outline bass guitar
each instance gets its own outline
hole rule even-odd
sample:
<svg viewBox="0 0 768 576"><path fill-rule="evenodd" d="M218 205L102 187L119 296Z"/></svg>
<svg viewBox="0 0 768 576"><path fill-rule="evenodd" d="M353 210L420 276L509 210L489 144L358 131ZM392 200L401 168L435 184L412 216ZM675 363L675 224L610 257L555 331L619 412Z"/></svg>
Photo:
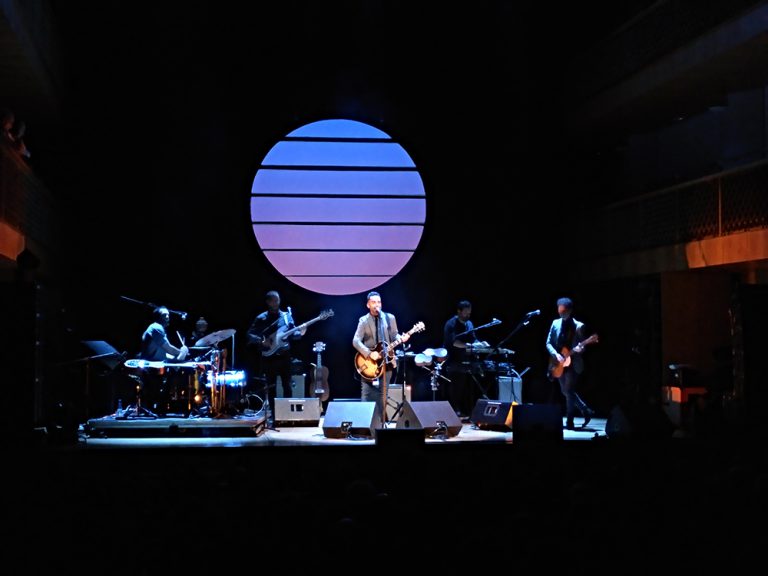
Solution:
<svg viewBox="0 0 768 576"><path fill-rule="evenodd" d="M295 333L319 321L332 317L335 312L331 309L322 312L316 317L302 324L289 329L287 326L283 326L270 336L263 341L262 346L262 356L267 357L271 356L285 349L289 346L287 339Z"/></svg>
<svg viewBox="0 0 768 576"><path fill-rule="evenodd" d="M559 362L555 357L550 357L550 360L548 368L548 378L552 380L559 378L563 373L564 369L571 365L571 357L572 353L581 353L587 345L598 342L598 334L593 334L593 335L582 341L572 350L564 346L559 354L563 357L563 362Z"/></svg>
<svg viewBox="0 0 768 576"><path fill-rule="evenodd" d="M364 357L360 352L356 353L354 361L355 367L358 373L364 378L371 381L380 378L385 369L385 365L394 359L395 348L403 342L403 338L424 330L425 326L423 322L418 322L406 333L397 337L393 342L386 344L380 341L373 350L379 353L379 360Z"/></svg>
<svg viewBox="0 0 768 576"><path fill-rule="evenodd" d="M312 374L312 388L315 397L319 397L321 402L325 402L328 400L330 391L328 381L329 370L326 366L322 365L321 355L326 348L326 343L317 341L313 346L313 350L317 355L317 361L314 366L314 370Z"/></svg>

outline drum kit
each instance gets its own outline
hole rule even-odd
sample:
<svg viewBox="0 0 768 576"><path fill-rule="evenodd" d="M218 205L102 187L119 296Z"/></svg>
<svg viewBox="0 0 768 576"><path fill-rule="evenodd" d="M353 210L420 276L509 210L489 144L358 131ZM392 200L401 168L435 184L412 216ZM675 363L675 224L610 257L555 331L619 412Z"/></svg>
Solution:
<svg viewBox="0 0 768 576"><path fill-rule="evenodd" d="M244 371L226 370L225 351L220 350L216 345L235 334L234 328L211 333L197 340L194 345L189 347L190 353L200 352L201 354L188 361L180 362L151 361L140 359L129 359L124 362L124 366L140 383L136 391L136 403L117 416L127 418L144 416L157 419L158 415L141 405L141 393L146 382L158 381L158 387L165 390L160 406L164 416L182 416L186 417L205 416L220 417L232 412L230 407L237 405L243 401L247 378ZM158 389L151 392L158 393Z"/></svg>
<svg viewBox="0 0 768 576"><path fill-rule="evenodd" d="M430 383L434 402L439 386L439 379L441 378L449 382L451 381L440 373L448 356L448 351L444 348L426 348L423 352L416 355L414 359L416 366L421 367L429 371L431 375Z"/></svg>

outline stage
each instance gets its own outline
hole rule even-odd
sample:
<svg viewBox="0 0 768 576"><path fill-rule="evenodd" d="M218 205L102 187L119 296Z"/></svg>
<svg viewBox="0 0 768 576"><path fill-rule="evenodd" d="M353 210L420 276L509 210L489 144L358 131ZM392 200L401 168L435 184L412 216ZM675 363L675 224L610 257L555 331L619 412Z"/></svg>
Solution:
<svg viewBox="0 0 768 576"><path fill-rule="evenodd" d="M123 420L109 416L89 420L81 429L80 444L88 448L209 447L298 446L369 446L377 444L377 435L354 435L344 438L329 437L324 434L324 418L320 418L318 426L305 426L281 425L273 429L267 428L265 419L261 413L229 418L167 418ZM466 444L514 444L514 432L482 429L470 422L464 422L455 435L434 434L431 438L429 431L425 431L424 443L453 445ZM563 441L581 441L605 438L606 418L593 418L587 427L581 427L578 423L574 430L565 429L564 418L562 433ZM397 428L397 422L387 424L386 433L412 432L416 429Z"/></svg>

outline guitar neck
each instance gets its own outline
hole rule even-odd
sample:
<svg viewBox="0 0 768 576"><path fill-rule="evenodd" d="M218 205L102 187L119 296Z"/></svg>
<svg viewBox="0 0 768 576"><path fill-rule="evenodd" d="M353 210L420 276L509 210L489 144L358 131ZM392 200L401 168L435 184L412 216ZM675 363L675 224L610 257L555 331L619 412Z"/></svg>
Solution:
<svg viewBox="0 0 768 576"><path fill-rule="evenodd" d="M298 331L315 323L322 318L319 316L315 318L295 327L288 330L287 329L283 336L289 336Z"/></svg>

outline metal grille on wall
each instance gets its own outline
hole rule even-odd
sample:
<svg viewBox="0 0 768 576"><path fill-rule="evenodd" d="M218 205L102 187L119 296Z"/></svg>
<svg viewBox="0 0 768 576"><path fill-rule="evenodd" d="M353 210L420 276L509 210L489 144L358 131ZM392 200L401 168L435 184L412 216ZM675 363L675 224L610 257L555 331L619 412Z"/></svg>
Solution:
<svg viewBox="0 0 768 576"><path fill-rule="evenodd" d="M768 227L768 160L748 166L610 205L583 215L580 219L583 257L596 257L612 255L725 235Z"/></svg>

